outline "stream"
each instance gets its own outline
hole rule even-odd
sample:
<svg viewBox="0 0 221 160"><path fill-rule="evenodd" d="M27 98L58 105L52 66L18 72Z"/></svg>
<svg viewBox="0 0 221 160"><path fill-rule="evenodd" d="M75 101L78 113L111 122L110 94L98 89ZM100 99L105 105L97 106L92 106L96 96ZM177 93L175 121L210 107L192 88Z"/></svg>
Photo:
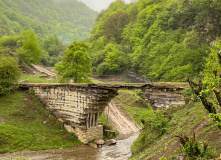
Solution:
<svg viewBox="0 0 221 160"><path fill-rule="evenodd" d="M110 146L104 146L101 148L96 149L85 145L77 146L71 148L57 149L52 150L34 151L24 151L12 153L0 154L0 159L3 160L7 159L12 159L16 157L19 157L28 158L28 160L125 160L129 158L132 154L131 155L130 147L134 141L138 136L138 132L132 136L126 139L120 140L118 140L116 145Z"/></svg>

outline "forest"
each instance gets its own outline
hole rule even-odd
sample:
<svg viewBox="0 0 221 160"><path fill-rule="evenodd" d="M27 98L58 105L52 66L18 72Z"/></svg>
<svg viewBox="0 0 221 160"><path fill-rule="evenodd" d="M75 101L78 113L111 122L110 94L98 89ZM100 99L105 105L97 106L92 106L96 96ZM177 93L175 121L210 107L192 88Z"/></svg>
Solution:
<svg viewBox="0 0 221 160"><path fill-rule="evenodd" d="M19 57L20 65L22 61L30 65L34 63L40 63L46 66L53 66L60 61L65 53L66 48L74 39L79 40L84 40L88 39L90 35L90 31L94 25L95 19L97 12L92 10L83 3L76 0L46 0L48 1L40 0L31 1L29 0L0 0L0 55L6 55L10 53L13 56Z"/></svg>
<svg viewBox="0 0 221 160"><path fill-rule="evenodd" d="M97 72L100 75L114 74L129 70L140 74L141 76L146 77L153 81L177 81L184 80L183 75L196 75L200 74L204 67L206 58L210 52L210 50L216 43L216 39L220 37L221 31L221 1L215 0L142 0L127 5L123 1L119 0L110 5L108 9L99 13L96 19L95 25L92 30L89 42L90 46L89 54L92 58L93 71Z"/></svg>
<svg viewBox="0 0 221 160"><path fill-rule="evenodd" d="M97 13L78 0L42 0L33 0L35 1L27 0L0 0L0 37L4 35L8 35L21 34L22 30L26 30L31 28L36 34L42 38L51 34L57 34L58 36L64 43L69 44L75 39L81 40L89 38L91 29L92 29Z"/></svg>
<svg viewBox="0 0 221 160"><path fill-rule="evenodd" d="M127 4L121 0L112 3L108 8L98 13L92 10L82 3L76 0L51 0L47 1L39 0L34 1L26 0L0 0L0 54L12 53L20 58L20 60L30 64L39 62L46 66L53 66L60 61L65 54L67 46L74 40L83 40L88 44L89 48L88 53L91 58L92 72L102 75L118 74L127 71L132 71L138 74L142 77L150 79L152 81L184 81L184 76L198 76L204 70L206 63L206 59L214 46L221 33L221 2L217 0L148 0L130 1L133 3ZM34 53L39 52L38 57L33 58ZM32 48L36 48L33 52L29 52ZM25 53L30 53L27 57Z"/></svg>

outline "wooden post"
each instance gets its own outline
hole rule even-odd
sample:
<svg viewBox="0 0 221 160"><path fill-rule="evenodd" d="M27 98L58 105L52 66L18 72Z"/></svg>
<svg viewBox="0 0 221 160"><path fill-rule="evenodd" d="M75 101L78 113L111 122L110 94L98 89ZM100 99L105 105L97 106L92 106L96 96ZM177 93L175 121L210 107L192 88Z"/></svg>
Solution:
<svg viewBox="0 0 221 160"><path fill-rule="evenodd" d="M95 113L93 113L93 128L95 125Z"/></svg>
<svg viewBox="0 0 221 160"><path fill-rule="evenodd" d="M96 121L96 126L98 126L99 113L98 111Z"/></svg>
<svg viewBox="0 0 221 160"><path fill-rule="evenodd" d="M92 118L93 114L91 112L90 117L90 127L92 127L92 122L93 116Z"/></svg>
<svg viewBox="0 0 221 160"><path fill-rule="evenodd" d="M86 128L87 128L91 127L89 125L89 114L87 114L86 123Z"/></svg>

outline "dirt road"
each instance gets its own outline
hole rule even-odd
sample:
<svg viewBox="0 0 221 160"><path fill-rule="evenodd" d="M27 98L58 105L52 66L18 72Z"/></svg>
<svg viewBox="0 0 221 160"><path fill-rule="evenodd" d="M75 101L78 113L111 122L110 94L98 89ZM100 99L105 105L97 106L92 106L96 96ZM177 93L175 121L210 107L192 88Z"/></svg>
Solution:
<svg viewBox="0 0 221 160"><path fill-rule="evenodd" d="M118 135L117 139L123 139L128 137L134 134L139 132L139 128L135 125L135 122L134 122L127 117L124 112L123 112L118 108L116 106L113 102L110 102L108 106L109 107L106 107L104 112L109 121L110 121L117 130L119 133L119 137Z"/></svg>
<svg viewBox="0 0 221 160"><path fill-rule="evenodd" d="M57 74L50 71L44 67L37 65L31 65L39 72L44 73L49 76L53 77L57 76L55 75Z"/></svg>

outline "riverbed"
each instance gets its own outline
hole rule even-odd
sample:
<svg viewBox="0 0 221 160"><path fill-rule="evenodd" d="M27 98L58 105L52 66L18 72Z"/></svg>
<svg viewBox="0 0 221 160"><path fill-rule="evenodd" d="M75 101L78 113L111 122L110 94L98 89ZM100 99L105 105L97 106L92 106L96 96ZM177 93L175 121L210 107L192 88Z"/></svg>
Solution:
<svg viewBox="0 0 221 160"><path fill-rule="evenodd" d="M70 148L58 149L51 150L35 151L24 151L12 153L0 154L0 159L3 160L7 159L12 159L16 157L19 157L28 158L28 160L125 160L129 158L132 154L131 155L130 147L134 141L138 136L138 134L137 133L132 136L126 139L120 140L118 140L116 145L110 146L104 146L101 148L96 149L85 145L78 146Z"/></svg>

